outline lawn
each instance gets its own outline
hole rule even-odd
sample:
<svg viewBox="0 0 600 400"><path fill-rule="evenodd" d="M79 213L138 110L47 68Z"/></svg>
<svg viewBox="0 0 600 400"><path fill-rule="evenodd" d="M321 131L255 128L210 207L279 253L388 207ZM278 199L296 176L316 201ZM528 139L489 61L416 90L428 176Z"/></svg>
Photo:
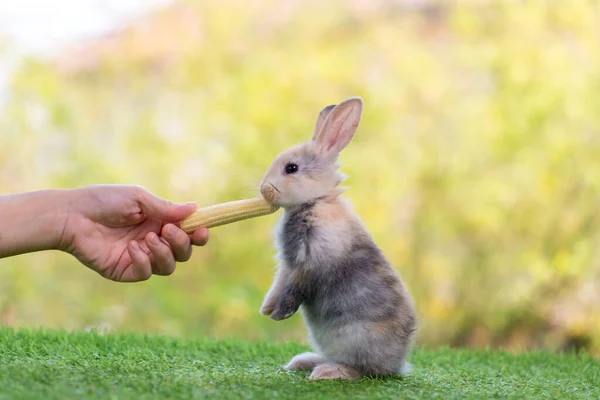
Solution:
<svg viewBox="0 0 600 400"><path fill-rule="evenodd" d="M357 398L369 399L396 398L422 399L426 398L455 399L476 398L546 398L563 399L600 398L600 361L587 356L559 354L533 353L514 355L505 352L475 351L461 349L415 350L410 358L416 369L409 378L367 379L354 383L335 381L307 381L307 373L284 371L281 366L296 353L308 349L305 345L294 343L251 343L237 340L181 339L139 335L101 335L89 333L69 333L53 331L32 331L0 329L0 399L64 399L68 398L103 399L115 398L148 399L153 398L190 399L194 398L227 399L249 398L258 399L298 399Z"/></svg>

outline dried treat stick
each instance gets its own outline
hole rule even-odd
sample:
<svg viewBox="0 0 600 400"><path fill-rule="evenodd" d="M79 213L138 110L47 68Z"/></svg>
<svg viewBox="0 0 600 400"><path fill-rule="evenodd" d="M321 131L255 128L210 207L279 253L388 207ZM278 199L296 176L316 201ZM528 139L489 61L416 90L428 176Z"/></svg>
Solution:
<svg viewBox="0 0 600 400"><path fill-rule="evenodd" d="M180 223L180 228L189 234L199 227L203 227L210 228L235 222L247 219L274 213L279 209L279 206L267 202L262 198L255 198L222 203L198 209Z"/></svg>

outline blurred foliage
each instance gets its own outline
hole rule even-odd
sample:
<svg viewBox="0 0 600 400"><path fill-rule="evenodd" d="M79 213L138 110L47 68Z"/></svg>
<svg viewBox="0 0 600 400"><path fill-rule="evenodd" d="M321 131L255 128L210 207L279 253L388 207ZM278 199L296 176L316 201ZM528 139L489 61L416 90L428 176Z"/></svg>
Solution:
<svg viewBox="0 0 600 400"><path fill-rule="evenodd" d="M403 1L293 2L189 1L178 15L175 11L153 19L152 29L119 47L119 36L108 38L116 44L85 68L66 70L56 63L28 59L13 80L9 101L0 118L0 191L10 192L101 183L134 183L174 201L196 200L201 206L256 195L258 182L274 157L284 148L309 138L319 109L354 94L364 97L366 109L356 138L340 157L350 190L346 193L414 294L420 317L419 345L506 346L513 349L585 347L600 354L600 73L600 13L594 2L456 2L411 9ZM241 336L246 338L305 339L300 316L277 323L257 313L271 281L274 263L272 230L280 214L213 229L209 246L196 249L191 262L179 265L175 274L132 286L104 281L64 254L38 253L0 261L0 317L5 325L41 325L76 329L104 325L120 331L137 330L175 335ZM195 35L176 33L183 20L198 29ZM94 59L89 53L72 53L76 62ZM160 51L152 52L154 42L163 44Z"/></svg>

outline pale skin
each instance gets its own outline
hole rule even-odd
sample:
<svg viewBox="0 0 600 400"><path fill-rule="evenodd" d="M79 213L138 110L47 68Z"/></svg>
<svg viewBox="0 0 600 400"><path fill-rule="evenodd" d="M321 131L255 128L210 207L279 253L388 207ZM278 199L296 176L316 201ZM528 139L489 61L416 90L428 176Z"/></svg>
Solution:
<svg viewBox="0 0 600 400"><path fill-rule="evenodd" d="M189 235L179 228L178 223L196 210L196 203L176 204L158 197L138 186L122 185L94 185L73 189L52 189L5 195L0 195L0 258L41 251L56 250L71 254L82 264L109 280L121 282L135 282L144 281L155 275L164 276L171 275L175 270L177 262L184 262L190 259L193 246L203 246L210 240L207 228L199 228Z"/></svg>

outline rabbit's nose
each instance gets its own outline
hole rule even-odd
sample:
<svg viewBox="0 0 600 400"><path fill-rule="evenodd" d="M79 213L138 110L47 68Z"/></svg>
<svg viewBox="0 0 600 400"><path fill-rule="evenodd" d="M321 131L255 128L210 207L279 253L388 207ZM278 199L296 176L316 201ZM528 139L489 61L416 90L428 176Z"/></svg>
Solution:
<svg viewBox="0 0 600 400"><path fill-rule="evenodd" d="M271 203L276 201L278 197L278 193L276 189L270 184L262 184L260 188L260 190L261 194L266 201L271 202Z"/></svg>

